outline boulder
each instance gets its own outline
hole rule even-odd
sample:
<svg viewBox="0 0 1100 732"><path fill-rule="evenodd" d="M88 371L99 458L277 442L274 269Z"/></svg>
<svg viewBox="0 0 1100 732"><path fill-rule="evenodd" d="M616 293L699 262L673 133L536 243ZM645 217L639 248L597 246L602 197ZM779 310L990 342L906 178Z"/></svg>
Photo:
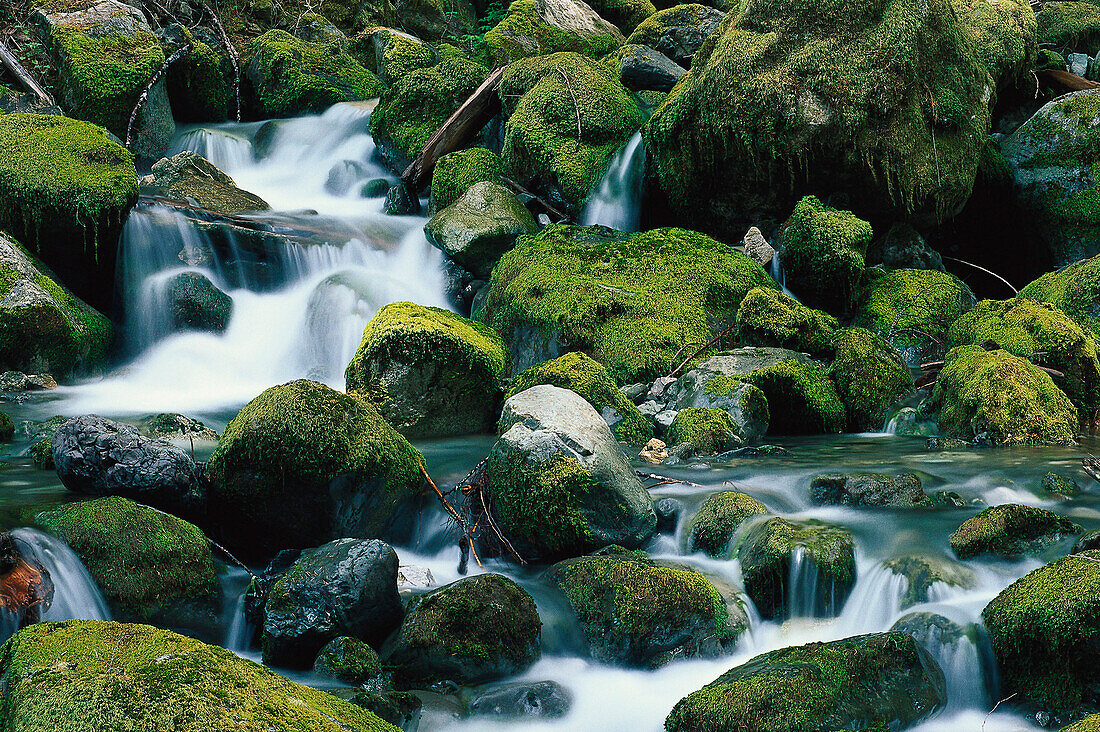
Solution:
<svg viewBox="0 0 1100 732"><path fill-rule="evenodd" d="M390 546L377 539L363 540L344 538L303 552L286 573L267 589L262 638L264 664L300 668L307 668L313 665L320 651L331 641L341 636L350 636L378 646L400 623L404 612L397 588L398 557Z"/></svg>
<svg viewBox="0 0 1100 732"><path fill-rule="evenodd" d="M846 328L836 332L832 344L836 355L827 372L846 411L848 430L858 432L883 430L894 407L914 392L914 382L912 372L899 352L879 335L863 328Z"/></svg>
<svg viewBox="0 0 1100 732"><path fill-rule="evenodd" d="M907 585L900 604L901 609L935 600L931 590L938 584L946 586L970 589L976 585L976 576L971 570L964 566L939 557L916 555L909 555L889 559L883 562L883 567L894 574L904 577Z"/></svg>
<svg viewBox="0 0 1100 732"><path fill-rule="evenodd" d="M650 47L685 69L690 66L695 55L708 37L716 31L725 16L722 12L704 5L684 3L660 10L639 24L628 37L627 43Z"/></svg>
<svg viewBox="0 0 1100 732"><path fill-rule="evenodd" d="M724 410L693 407L678 411L672 423L666 431L666 439L668 444L673 446L682 457L686 456L684 449L693 455L715 455L741 446L743 442L736 433L736 427L730 415Z"/></svg>
<svg viewBox="0 0 1100 732"><path fill-rule="evenodd" d="M771 360L770 354L789 354L795 358L799 354L779 349L739 349L728 355L712 356L691 369L669 386L663 395L671 409L680 410L696 407L703 408L724 409L732 418L738 435L744 442L754 442L762 438L768 430L770 410L766 396L758 387L742 379L763 363L777 363L782 359Z"/></svg>
<svg viewBox="0 0 1100 732"><path fill-rule="evenodd" d="M1074 478L1066 476L1053 472L1048 472L1040 480L1039 488L1041 492L1053 496L1067 498L1076 496L1080 491L1080 486Z"/></svg>
<svg viewBox="0 0 1100 732"><path fill-rule="evenodd" d="M579 395L552 385L537 385L506 399L500 423L501 436L490 452L487 473L494 500L494 514L502 530L522 556L529 559L550 559L571 556L614 544L635 548L655 531L656 518L650 496L628 464L622 450L598 412Z"/></svg>
<svg viewBox="0 0 1100 732"><path fill-rule="evenodd" d="M1072 550L1072 554L1080 554L1089 551L1100 549L1100 529L1088 531L1081 535L1075 543Z"/></svg>
<svg viewBox="0 0 1100 732"><path fill-rule="evenodd" d="M839 473L818 475L810 483L810 498L817 505L837 505L859 507L931 507L932 503L923 490L919 476L911 472L894 476L869 473Z"/></svg>
<svg viewBox="0 0 1100 732"><path fill-rule="evenodd" d="M238 105L236 82L231 60L223 49L221 40L205 28L198 27L193 31L178 23L173 23L156 32L168 57L188 43L193 49L169 68L167 75L167 91L174 118L182 122L223 122L231 118L235 119Z"/></svg>
<svg viewBox="0 0 1100 732"><path fill-rule="evenodd" d="M959 526L950 536L951 547L959 558L966 559L987 554L1012 559L1027 555L1036 555L1063 539L1083 533L1082 527L1066 518L1045 509L1017 504L1006 504L985 509Z"/></svg>
<svg viewBox="0 0 1100 732"><path fill-rule="evenodd" d="M835 433L843 431L846 420L845 410L825 368L816 362L793 358L789 358L774 365L758 369L747 375L744 379L759 388L767 398L770 414L769 434L802 434Z"/></svg>
<svg viewBox="0 0 1100 732"><path fill-rule="evenodd" d="M430 196L430 211L435 213L447 208L457 200L476 183L484 181L500 184L503 164L498 154L486 148L476 147L449 153L438 160L432 174Z"/></svg>
<svg viewBox="0 0 1100 732"><path fill-rule="evenodd" d="M688 535L687 550L693 552L701 551L715 559L727 559L732 556L734 549L733 541L736 533L751 517L764 515L768 513L765 506L755 499L743 493L732 491L724 491L710 495L703 503L691 521Z"/></svg>
<svg viewBox="0 0 1100 732"><path fill-rule="evenodd" d="M1037 41L1045 47L1055 49L1061 52L1076 51L1092 54L1100 53L1100 11L1095 3L1085 2L1054 2L1043 5L1041 11L1036 13L1037 31Z"/></svg>
<svg viewBox="0 0 1100 732"><path fill-rule="evenodd" d="M425 226L425 233L430 243L440 249L453 261L479 278L488 279L501 255L512 248L518 236L534 233L538 228L533 216L514 193L500 184L488 181L481 181L474 184L452 204L434 215Z"/></svg>
<svg viewBox="0 0 1100 732"><path fill-rule="evenodd" d="M485 431L493 425L499 403L500 381L507 371L508 354L499 336L488 327L439 308L421 306L406 302L387 305L380 310L365 328L362 341L346 372L347 389L373 401L389 423L407 437L417 438L459 435Z"/></svg>
<svg viewBox="0 0 1100 732"><path fill-rule="evenodd" d="M572 694L567 688L553 681L540 681L542 682L508 684L480 693L471 700L468 706L469 713L473 715L510 718L558 718L566 715L572 705Z"/></svg>
<svg viewBox="0 0 1100 732"><path fill-rule="evenodd" d="M1021 289L1018 298L1049 303L1070 316L1095 337L1100 337L1100 255L1076 262L1058 270L1043 275Z"/></svg>
<svg viewBox="0 0 1100 732"><path fill-rule="evenodd" d="M152 165L151 175L140 179L141 187L148 193L180 199L189 199L199 206L224 215L232 215L249 212L269 210L270 206L259 197L238 188L233 180L210 162L196 153L189 151L183 151L169 158L163 158Z"/></svg>
<svg viewBox="0 0 1100 732"><path fill-rule="evenodd" d="M383 674L382 664L378 654L364 641L348 636L339 636L325 644L317 655L312 670L316 676L341 682L353 686L361 686Z"/></svg>
<svg viewBox="0 0 1100 732"><path fill-rule="evenodd" d="M999 89L1011 86L1025 75L1037 56L1037 24L1035 12L1027 0L951 0L964 31L973 41L978 60L984 65Z"/></svg>
<svg viewBox="0 0 1100 732"><path fill-rule="evenodd" d="M802 352L818 358L831 356L833 352L833 335L838 326L836 318L824 312L807 308L790 296L773 288L761 287L748 292L739 308L736 319L738 339L743 345L780 347Z"/></svg>
<svg viewBox="0 0 1100 732"><path fill-rule="evenodd" d="M162 413L144 418L137 423L139 430L148 437L165 440L190 439L201 441L216 442L219 438L218 434L199 420L181 414L171 413Z"/></svg>
<svg viewBox="0 0 1100 732"><path fill-rule="evenodd" d="M872 239L872 226L849 212L838 210L823 204L815 196L806 196L799 201L791 215L780 229L779 251L786 284L803 298L808 305L838 312L846 311L863 274L865 253Z"/></svg>
<svg viewBox="0 0 1100 732"><path fill-rule="evenodd" d="M600 17L606 19L625 35L632 33L638 25L656 12L656 8L651 0L592 0L589 5Z"/></svg>
<svg viewBox="0 0 1100 732"><path fill-rule="evenodd" d="M923 269L945 271L941 255L929 246L923 237L911 224L901 222L895 224L882 236L876 238L871 244L865 256L865 264L869 267L881 265L887 270L902 269Z"/></svg>
<svg viewBox="0 0 1100 732"><path fill-rule="evenodd" d="M668 92L686 72L684 68L672 61L665 55L648 46L629 44L622 47L616 54L619 58L619 68L620 78L624 86L634 91L650 90L664 92Z"/></svg>
<svg viewBox="0 0 1100 732"><path fill-rule="evenodd" d="M619 28L602 18L584 0L513 0L510 4L506 16L483 36L494 66L507 65L523 58L544 56L559 52L575 52L591 58L601 58L622 44L625 40Z"/></svg>
<svg viewBox="0 0 1100 732"><path fill-rule="evenodd" d="M184 272L172 277L165 285L165 296L170 319L174 328L181 330L201 330L221 332L227 328L232 314L233 302L229 295L216 287L205 275L195 272Z"/></svg>
<svg viewBox="0 0 1100 732"><path fill-rule="evenodd" d="M428 43L408 33L390 28L377 28L370 32L370 38L374 53L374 66L380 79L387 88L391 86L410 72L417 69L428 68L439 62L440 54Z"/></svg>

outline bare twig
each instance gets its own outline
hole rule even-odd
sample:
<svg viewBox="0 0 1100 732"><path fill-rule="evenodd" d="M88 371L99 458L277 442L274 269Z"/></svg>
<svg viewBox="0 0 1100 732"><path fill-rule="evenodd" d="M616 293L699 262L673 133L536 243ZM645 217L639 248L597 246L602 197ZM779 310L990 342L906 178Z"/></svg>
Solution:
<svg viewBox="0 0 1100 732"><path fill-rule="evenodd" d="M188 55L194 47L189 43L178 49L166 59L164 63L146 85L138 99L130 117L126 132L125 145L128 149L131 145L133 128L139 112L146 102L152 89L160 80L172 64Z"/></svg>
<svg viewBox="0 0 1100 732"><path fill-rule="evenodd" d="M202 6L206 13L210 15L221 39L221 41L231 63L234 73L234 88L236 111L236 121L241 122L240 78L241 78L239 59L237 52L233 44L229 38L217 14L206 5Z"/></svg>
<svg viewBox="0 0 1100 732"><path fill-rule="evenodd" d="M422 462L418 462L419 466L423 476L428 484L432 489L446 510L462 528L464 532L464 539L468 544L469 552L473 556L479 567L483 566L474 545L474 530L466 520L452 505L427 472Z"/></svg>
<svg viewBox="0 0 1100 732"><path fill-rule="evenodd" d="M580 144L582 135L582 128L581 115L577 98L570 81L564 70L560 67L556 67L556 71L560 74L572 99L575 108L577 125L576 146L578 149Z"/></svg>
<svg viewBox="0 0 1100 732"><path fill-rule="evenodd" d="M685 479L679 479L658 474L635 470L635 474L639 477L644 479L661 481L657 484L682 484L694 487L703 487L702 485Z"/></svg>
<svg viewBox="0 0 1100 732"><path fill-rule="evenodd" d="M1018 293L1018 291L1008 280L994 272L986 268L970 262L956 258L941 255L941 258L967 265L984 272L994 277L1002 282L1011 289L1014 295Z"/></svg>
<svg viewBox="0 0 1100 732"><path fill-rule="evenodd" d="M669 377L674 377L691 361L717 343L718 343L736 327L736 321L708 341L701 347L693 353L668 374Z"/></svg>
<svg viewBox="0 0 1100 732"><path fill-rule="evenodd" d="M982 732L984 732L985 726L989 718L997 709L1001 704L1006 702L1017 696L1018 692L1014 692L1014 693L1007 697L997 702L987 715L983 721L982 726Z"/></svg>

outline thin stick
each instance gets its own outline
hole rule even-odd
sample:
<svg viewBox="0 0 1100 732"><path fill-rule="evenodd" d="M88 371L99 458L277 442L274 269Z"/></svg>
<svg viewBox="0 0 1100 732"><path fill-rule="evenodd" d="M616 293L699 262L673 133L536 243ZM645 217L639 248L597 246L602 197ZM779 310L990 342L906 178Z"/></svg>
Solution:
<svg viewBox="0 0 1100 732"><path fill-rule="evenodd" d="M192 44L188 43L175 51L172 55L168 57L144 88L131 114L126 132L125 145L128 149L131 144L133 128L139 112L146 102L152 89L160 80L172 64L189 54L193 48Z"/></svg>
<svg viewBox="0 0 1100 732"><path fill-rule="evenodd" d="M518 553L496 524L491 514L491 512L487 504L483 490L479 490L478 492L484 510L484 514L490 526L496 535L502 542L519 564L523 565L527 564L526 560Z"/></svg>
<svg viewBox="0 0 1100 732"><path fill-rule="evenodd" d="M576 146L579 148L582 135L581 115L578 102L570 81L564 70L560 67L556 67L556 71L561 75L572 99L576 113L577 127Z"/></svg>
<svg viewBox="0 0 1100 732"><path fill-rule="evenodd" d="M1017 696L1018 692L1014 692L1014 693L1007 697L997 702L987 715L983 721L982 728L982 732L984 732L986 723L991 715L994 713L1001 704L1008 701Z"/></svg>
<svg viewBox="0 0 1100 732"><path fill-rule="evenodd" d="M635 474L642 478L662 481L662 484L667 483L685 484L694 487L703 487L702 485L685 479L678 479L671 477L643 471L635 470Z"/></svg>
<svg viewBox="0 0 1100 732"><path fill-rule="evenodd" d="M677 375L680 371L685 366L696 357L707 350L716 343L732 331L737 326L735 321L718 334L708 341L701 347L686 359L669 374L669 378Z"/></svg>
<svg viewBox="0 0 1100 732"><path fill-rule="evenodd" d="M1018 294L1018 291L1007 279L988 269L967 261L943 255L941 255L941 258L964 264L984 272L998 279L1011 289L1014 294Z"/></svg>
<svg viewBox="0 0 1100 732"><path fill-rule="evenodd" d="M449 502L427 472L422 461L418 463L422 474L441 502L446 509L465 531L465 537L469 544L469 549L479 567L483 566L474 546L473 530L468 523Z"/></svg>

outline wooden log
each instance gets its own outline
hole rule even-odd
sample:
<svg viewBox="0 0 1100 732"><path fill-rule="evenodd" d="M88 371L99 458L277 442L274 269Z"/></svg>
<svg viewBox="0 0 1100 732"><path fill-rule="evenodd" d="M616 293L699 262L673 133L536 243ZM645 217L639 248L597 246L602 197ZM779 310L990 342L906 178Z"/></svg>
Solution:
<svg viewBox="0 0 1100 732"><path fill-rule="evenodd" d="M1083 77L1068 71L1056 70L1044 70L1037 73L1044 79L1055 84L1071 91L1079 91L1095 89L1100 89L1100 82L1091 81Z"/></svg>
<svg viewBox="0 0 1100 732"><path fill-rule="evenodd" d="M51 96L22 65L14 54L7 48L6 44L0 41L0 60L3 64L27 91L35 96L42 102L53 107L55 103Z"/></svg>

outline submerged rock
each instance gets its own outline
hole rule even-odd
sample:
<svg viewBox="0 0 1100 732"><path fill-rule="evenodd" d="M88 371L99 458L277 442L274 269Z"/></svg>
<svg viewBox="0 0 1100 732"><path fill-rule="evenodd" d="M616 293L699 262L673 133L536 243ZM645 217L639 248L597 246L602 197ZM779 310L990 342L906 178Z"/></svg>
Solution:
<svg viewBox="0 0 1100 732"><path fill-rule="evenodd" d="M732 544L736 532L750 517L768 514L766 507L754 498L743 493L732 491L724 491L709 496L703 503L691 521L687 545L688 551L701 551L714 558L730 558L734 548Z"/></svg>
<svg viewBox="0 0 1100 732"><path fill-rule="evenodd" d="M572 695L567 688L553 681L540 681L542 682L509 684L480 693L471 700L468 706L469 712L473 715L512 718L558 718L566 715L572 705Z"/></svg>
<svg viewBox="0 0 1100 732"><path fill-rule="evenodd" d="M233 301L226 293L219 289L202 273L185 272L172 277L165 286L165 294L171 319L175 328L219 332L223 332L228 326L233 311Z"/></svg>
<svg viewBox="0 0 1100 732"><path fill-rule="evenodd" d="M340 636L328 642L317 655L312 668L313 673L322 678L332 679L355 686L360 686L382 674L382 665L378 654L364 641L348 636Z"/></svg>
<svg viewBox="0 0 1100 732"><path fill-rule="evenodd" d="M976 582L975 574L967 567L938 557L912 555L887 559L882 565L888 570L905 578L907 583L907 588L901 600L901 609L934 600L931 592L934 585L940 583L952 587L972 588Z"/></svg>
<svg viewBox="0 0 1100 732"><path fill-rule="evenodd" d="M433 216L425 226L425 233L430 243L440 249L452 260L478 277L488 279L501 255L512 248L518 236L534 233L538 228L529 211L512 191L497 183L489 181L475 182L453 203Z"/></svg>
<svg viewBox="0 0 1100 732"><path fill-rule="evenodd" d="M810 497L813 502L820 505L915 507L931 507L931 502L923 490L919 476L913 473L901 474L893 477L881 474L863 473L825 474L814 477L810 485Z"/></svg>
<svg viewBox="0 0 1100 732"><path fill-rule="evenodd" d="M966 559L985 554L990 554L1011 559L1026 555L1038 554L1050 546L1067 537L1079 534L1083 531L1082 527L1059 515L1047 510L1026 505L1008 504L988 508L963 523L950 537L951 547L960 558Z"/></svg>
<svg viewBox="0 0 1100 732"><path fill-rule="evenodd" d="M1049 472L1044 475L1040 481L1040 490L1045 493L1050 495L1064 497L1072 497L1077 495L1080 491L1080 487L1076 480L1071 477L1066 476L1053 472Z"/></svg>

